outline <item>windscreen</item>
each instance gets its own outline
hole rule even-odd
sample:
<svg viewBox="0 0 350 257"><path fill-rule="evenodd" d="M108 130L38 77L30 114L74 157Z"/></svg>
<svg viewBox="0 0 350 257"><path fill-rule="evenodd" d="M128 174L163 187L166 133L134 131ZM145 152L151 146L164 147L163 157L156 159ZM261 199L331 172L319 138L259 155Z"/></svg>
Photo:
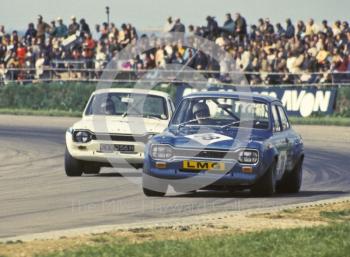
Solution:
<svg viewBox="0 0 350 257"><path fill-rule="evenodd" d="M252 127L258 129L269 129L269 108L268 104L260 102L248 101L230 98L189 98L182 101L176 113L172 122L172 125L193 126L199 126L204 125L209 126L238 127Z"/></svg>
<svg viewBox="0 0 350 257"><path fill-rule="evenodd" d="M168 114L166 102L164 98L159 96L142 94L120 93L104 93L95 95L90 101L87 109L85 115L99 115L122 116L138 116L156 118L167 120Z"/></svg>

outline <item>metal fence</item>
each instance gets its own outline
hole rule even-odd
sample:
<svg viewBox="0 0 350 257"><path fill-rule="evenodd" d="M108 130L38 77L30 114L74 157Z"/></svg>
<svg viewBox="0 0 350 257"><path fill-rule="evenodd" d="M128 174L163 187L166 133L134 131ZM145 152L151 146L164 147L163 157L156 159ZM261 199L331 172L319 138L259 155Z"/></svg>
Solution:
<svg viewBox="0 0 350 257"><path fill-rule="evenodd" d="M58 66L54 67L50 66L45 66L38 68L16 68L0 69L0 86L12 83L34 83L64 81L91 82L119 82L132 83L139 80L144 80L158 82L172 82L176 80L191 84L206 83L244 85L252 85L256 86L263 85L335 85L350 84L350 71L346 72L337 72L309 73L305 72L295 73L278 73L256 72L241 72L235 71L223 73L219 71L185 70L170 70L160 69L146 70L120 69L120 70L84 68L84 62L71 62L70 65ZM102 76L103 72L108 72L109 76Z"/></svg>

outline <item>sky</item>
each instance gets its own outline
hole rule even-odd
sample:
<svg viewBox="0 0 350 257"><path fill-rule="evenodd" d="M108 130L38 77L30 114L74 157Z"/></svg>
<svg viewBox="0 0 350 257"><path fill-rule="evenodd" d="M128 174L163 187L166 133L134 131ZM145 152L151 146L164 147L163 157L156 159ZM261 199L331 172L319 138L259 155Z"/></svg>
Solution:
<svg viewBox="0 0 350 257"><path fill-rule="evenodd" d="M137 0L61 0L57 1L49 0L0 0L0 24L5 26L8 30L12 29L25 30L29 22L36 22L37 15L40 14L44 16L44 20L48 22L59 17L63 17L65 24L69 23L69 19L73 14L79 19L84 17L90 25L91 29L96 24L106 21L105 6L109 6L111 21L118 26L125 22L131 23L140 30L156 28L161 28L168 16L180 17L184 24L205 25L205 16L210 15L215 16L220 26L224 19L224 15L229 12L233 14L239 12L246 18L249 24L255 23L261 17L265 18L269 17L273 23L285 21L286 17L290 17L295 21L300 19L307 20L312 17L317 21L324 19L334 21L338 19L350 21L350 0L338 0L334 1L328 0L243 0Z"/></svg>

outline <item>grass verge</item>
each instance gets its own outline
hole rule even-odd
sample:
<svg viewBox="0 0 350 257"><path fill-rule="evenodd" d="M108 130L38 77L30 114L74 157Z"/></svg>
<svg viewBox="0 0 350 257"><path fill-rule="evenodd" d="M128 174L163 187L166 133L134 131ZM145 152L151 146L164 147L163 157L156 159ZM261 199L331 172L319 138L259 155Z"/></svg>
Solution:
<svg viewBox="0 0 350 257"><path fill-rule="evenodd" d="M199 256L287 256L349 256L350 248L350 201L336 203L318 204L312 207L287 209L280 211L276 210L269 212L249 214L227 214L203 216L203 223L188 225L175 225L157 226L146 228L135 228L116 230L110 232L69 237L62 237L58 239L37 240L26 242L16 240L0 243L0 256L19 256L54 257L65 256L69 257L82 256Z"/></svg>
<svg viewBox="0 0 350 257"><path fill-rule="evenodd" d="M23 109L14 109L4 108L0 108L0 114L19 115L39 116L45 116L64 117L81 117L81 112L74 112L58 110L43 110Z"/></svg>
<svg viewBox="0 0 350 257"><path fill-rule="evenodd" d="M335 126L350 126L350 118L344 117L335 117L329 116L331 117L310 117L306 118L296 117L289 117L290 120L292 124L301 125L316 125Z"/></svg>
<svg viewBox="0 0 350 257"><path fill-rule="evenodd" d="M157 256L161 257L178 256L187 256L191 257L204 256L219 256L223 257L242 256L337 256L342 257L349 256L350 250L350 242L349 238L350 230L350 222L310 228L304 228L281 230L274 230L250 233L243 235L236 235L212 237L201 238L203 239L168 241L154 241L137 244L128 244L110 243L97 246L84 246L77 250L60 252L42 256L52 257L67 256L83 256L87 257L100 256Z"/></svg>

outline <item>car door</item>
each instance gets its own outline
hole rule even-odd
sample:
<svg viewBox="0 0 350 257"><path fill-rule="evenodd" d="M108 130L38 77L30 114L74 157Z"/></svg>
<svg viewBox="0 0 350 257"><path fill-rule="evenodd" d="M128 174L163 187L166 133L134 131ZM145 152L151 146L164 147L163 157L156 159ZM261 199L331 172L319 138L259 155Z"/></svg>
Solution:
<svg viewBox="0 0 350 257"><path fill-rule="evenodd" d="M281 124L282 129L282 133L283 149L283 154L281 159L280 168L284 170L282 171L285 172L291 165L292 147L294 143L295 138L292 136L293 132L292 132L290 124L287 117L286 112L282 106L283 105L277 105L277 108Z"/></svg>
<svg viewBox="0 0 350 257"><path fill-rule="evenodd" d="M273 135L272 142L273 144L276 148L278 152L278 160L276 166L276 170L277 180L281 179L286 169L287 160L288 152L288 145L289 143L287 139L286 130L283 129L283 126L281 118L279 114L279 108L280 106L276 104L272 104L271 108L273 123Z"/></svg>
<svg viewBox="0 0 350 257"><path fill-rule="evenodd" d="M293 130L288 120L287 115L285 110L282 106L278 106L278 110L280 118L284 136L286 141L287 157L286 170L290 170L294 167L293 156L293 148L297 143L299 137L297 135Z"/></svg>

